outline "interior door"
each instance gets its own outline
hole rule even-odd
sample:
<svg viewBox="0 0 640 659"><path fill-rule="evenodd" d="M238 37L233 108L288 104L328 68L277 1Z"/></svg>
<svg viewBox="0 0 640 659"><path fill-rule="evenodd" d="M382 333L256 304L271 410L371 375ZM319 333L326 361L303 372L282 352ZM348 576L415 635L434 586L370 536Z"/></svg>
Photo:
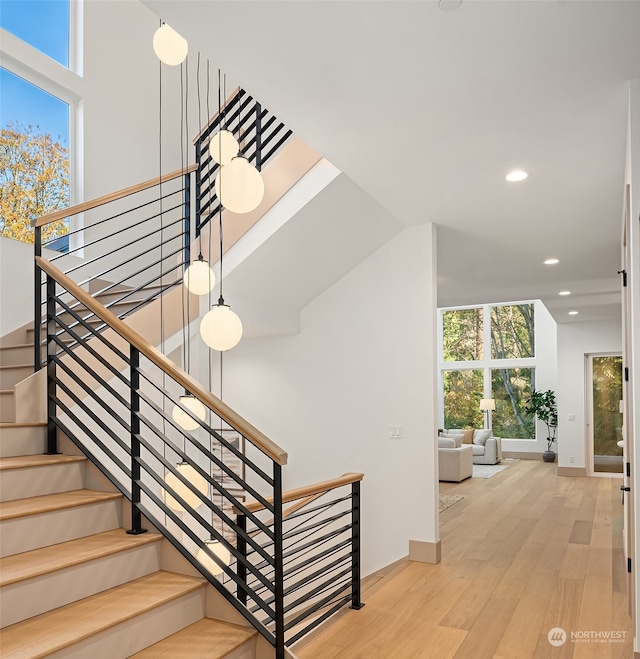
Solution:
<svg viewBox="0 0 640 659"><path fill-rule="evenodd" d="M621 407L622 395L622 354L601 354L599 355L589 355L590 390L589 405L590 412L589 433L590 437L591 475L623 476L622 411Z"/></svg>

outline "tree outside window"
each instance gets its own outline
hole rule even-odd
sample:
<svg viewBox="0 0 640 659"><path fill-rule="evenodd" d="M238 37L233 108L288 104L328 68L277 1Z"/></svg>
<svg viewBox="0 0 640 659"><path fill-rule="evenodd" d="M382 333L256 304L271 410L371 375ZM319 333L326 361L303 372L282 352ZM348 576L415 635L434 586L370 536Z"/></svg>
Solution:
<svg viewBox="0 0 640 659"><path fill-rule="evenodd" d="M483 325L483 308L475 308L471 309L462 309L442 312L443 346L443 356L445 361L471 361L483 359Z"/></svg>
<svg viewBox="0 0 640 659"><path fill-rule="evenodd" d="M447 370L442 372L444 393L444 428L483 427L483 415L479 408L479 404L483 390L483 370L479 369L465 370Z"/></svg>
<svg viewBox="0 0 640 659"><path fill-rule="evenodd" d="M530 358L535 357L534 305L530 303L515 305L495 306L491 307L491 355L493 359L507 359Z"/></svg>
<svg viewBox="0 0 640 659"><path fill-rule="evenodd" d="M28 243L34 243L34 233L30 221L69 205L69 161L67 148L59 141L31 126L9 123L0 130L0 235ZM68 222L58 221L43 228L43 242L47 243L69 233Z"/></svg>
<svg viewBox="0 0 640 659"><path fill-rule="evenodd" d="M498 437L517 439L535 439L535 416L525 411L531 392L535 387L535 368L510 368L508 369L491 369L491 382L492 396L496 402L496 408L492 415L492 424L493 434Z"/></svg>
<svg viewBox="0 0 640 659"><path fill-rule="evenodd" d="M518 439L535 439L535 419L525 412L526 403L535 383L535 305L531 301L522 304L502 305L487 305L476 308L444 310L441 315L442 343L442 366L444 423L445 427L483 427L483 416L478 404L481 398L495 398L497 408L492 414L492 433L498 437ZM447 368L447 362L457 362L456 369ZM502 360L510 360L508 365L499 367ZM465 368L461 362L469 364Z"/></svg>

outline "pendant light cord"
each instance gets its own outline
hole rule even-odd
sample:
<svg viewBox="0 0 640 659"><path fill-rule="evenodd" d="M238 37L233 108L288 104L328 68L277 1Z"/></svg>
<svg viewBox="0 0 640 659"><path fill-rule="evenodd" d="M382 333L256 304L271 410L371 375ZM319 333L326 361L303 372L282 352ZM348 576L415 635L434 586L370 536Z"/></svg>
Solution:
<svg viewBox="0 0 640 659"><path fill-rule="evenodd" d="M198 118L198 127L199 135L202 136L203 129L202 129L201 106L200 83L200 50L197 53L197 76L196 80L197 94ZM201 260L203 259L202 250L202 230L200 230L198 238L199 238L199 254L198 259ZM200 165L202 161L201 147L199 147L200 159Z"/></svg>
<svg viewBox="0 0 640 659"><path fill-rule="evenodd" d="M184 144L185 122L185 111L186 106L184 84L184 76L186 64L180 64L180 149L182 181L184 181ZM183 286L181 298L182 328L182 340L183 366L188 374L189 370L189 363L187 343L188 343L185 313L185 294L187 298L187 306L189 302L189 292L187 288ZM187 308L187 316L189 316L189 311Z"/></svg>
<svg viewBox="0 0 640 659"><path fill-rule="evenodd" d="M222 209L222 194L223 180L221 176L219 189L220 193L219 205L219 243L220 253L219 296L218 305L224 305L223 292L223 286L222 282L223 276L223 232ZM221 72L218 67L218 116L220 117L222 109L221 108Z"/></svg>

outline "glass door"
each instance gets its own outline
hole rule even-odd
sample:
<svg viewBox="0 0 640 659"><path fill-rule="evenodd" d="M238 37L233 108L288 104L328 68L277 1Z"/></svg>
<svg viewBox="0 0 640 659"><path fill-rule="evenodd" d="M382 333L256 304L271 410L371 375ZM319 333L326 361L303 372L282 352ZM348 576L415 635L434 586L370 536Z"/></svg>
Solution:
<svg viewBox="0 0 640 659"><path fill-rule="evenodd" d="M619 405L622 398L622 355L589 355L591 378L590 396L591 420L589 426L593 460L592 465L592 474L623 474L622 421L623 416Z"/></svg>

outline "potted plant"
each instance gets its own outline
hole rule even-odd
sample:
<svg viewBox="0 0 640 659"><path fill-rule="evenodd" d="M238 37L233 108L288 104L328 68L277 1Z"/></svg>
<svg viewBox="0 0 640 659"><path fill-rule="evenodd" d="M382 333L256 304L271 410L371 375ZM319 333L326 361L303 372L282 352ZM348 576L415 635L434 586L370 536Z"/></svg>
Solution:
<svg viewBox="0 0 640 659"><path fill-rule="evenodd" d="M544 422L547 428L547 449L542 455L544 462L555 462L556 454L553 450L553 445L556 441L557 424L558 420L556 399L555 394L551 389L544 392L534 390L532 392L526 412L533 414L539 419Z"/></svg>

